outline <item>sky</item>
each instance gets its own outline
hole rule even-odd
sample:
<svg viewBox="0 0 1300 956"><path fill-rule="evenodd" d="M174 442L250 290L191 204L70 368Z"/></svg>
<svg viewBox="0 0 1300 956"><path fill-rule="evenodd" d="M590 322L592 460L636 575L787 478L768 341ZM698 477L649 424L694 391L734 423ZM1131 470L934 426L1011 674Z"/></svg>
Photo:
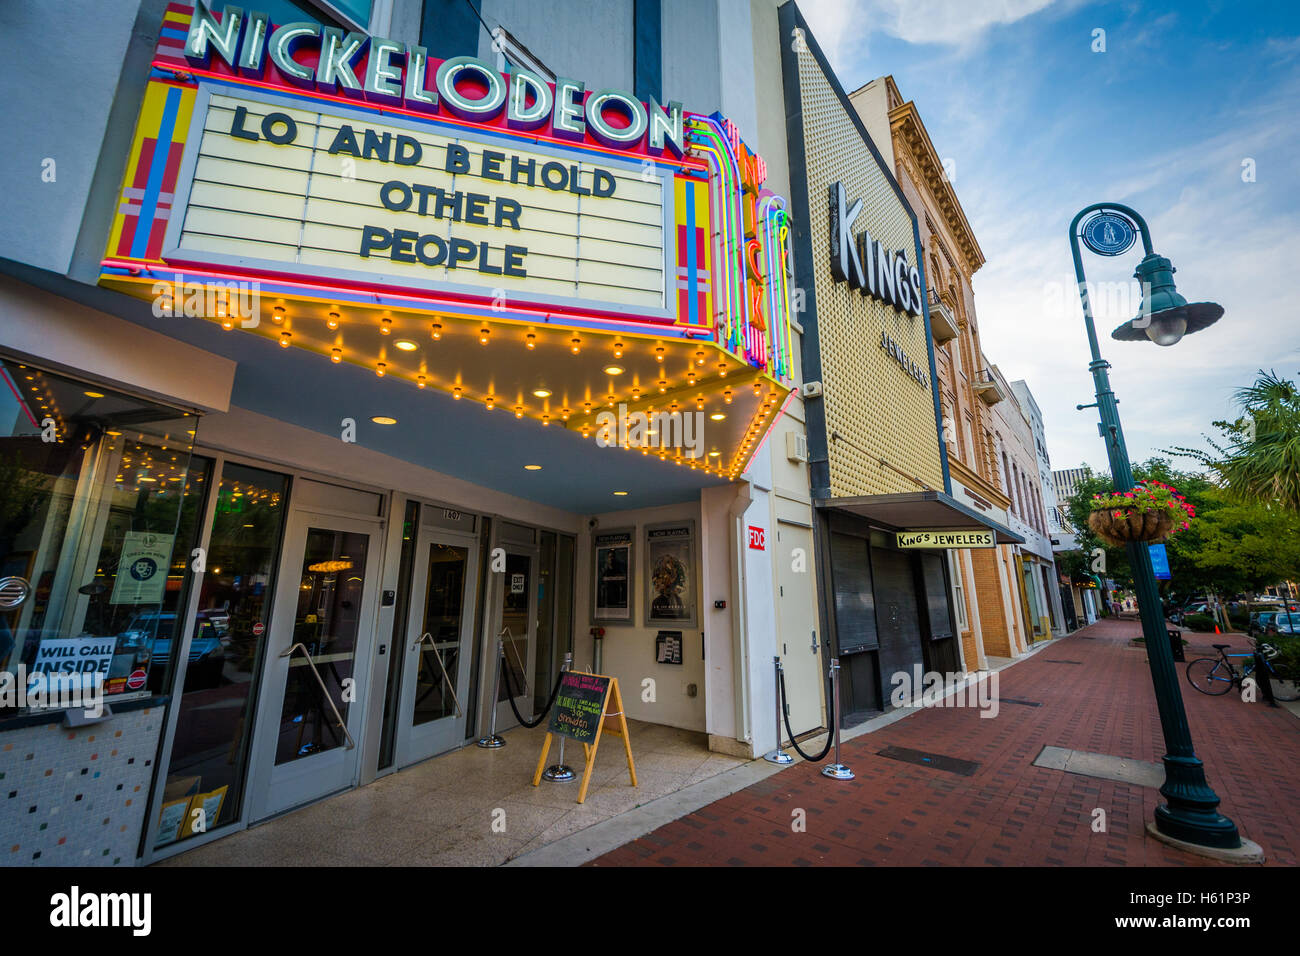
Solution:
<svg viewBox="0 0 1300 956"><path fill-rule="evenodd" d="M1136 314L1141 296L1132 277L1142 245L1111 259L1084 252L1103 357L1108 361L1130 457L1138 462L1175 445L1207 448L1213 420L1238 417L1232 394L1267 368L1294 380L1300 377L1300 309L1286 301L1300 272L1300 3L1153 3L1073 0L799 0L800 9L846 91L891 73L904 99L915 102L987 261L974 277L975 306L984 353L1009 381L1025 378L1043 414L1052 467L1108 470L1095 409L1075 410L1094 400L1087 342L1068 242L1069 223L1080 208L1111 200L1134 207L1148 222L1156 252L1173 260L1178 291L1190 301L1215 301L1226 309L1218 323L1170 347L1113 341L1108 332Z"/></svg>

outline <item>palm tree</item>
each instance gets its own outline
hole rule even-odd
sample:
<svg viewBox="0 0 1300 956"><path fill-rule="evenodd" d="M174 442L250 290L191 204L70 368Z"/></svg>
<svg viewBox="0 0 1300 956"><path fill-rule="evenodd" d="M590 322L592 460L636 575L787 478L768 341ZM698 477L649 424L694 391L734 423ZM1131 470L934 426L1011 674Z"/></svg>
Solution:
<svg viewBox="0 0 1300 956"><path fill-rule="evenodd" d="M1197 459L1211 470L1230 497L1236 500L1273 503L1289 511L1300 511L1300 392L1295 383L1261 369L1254 383L1237 391L1234 398L1244 414L1234 422L1217 421L1213 423L1223 433L1223 444L1209 439L1218 457L1199 450L1182 447L1171 449L1173 453Z"/></svg>

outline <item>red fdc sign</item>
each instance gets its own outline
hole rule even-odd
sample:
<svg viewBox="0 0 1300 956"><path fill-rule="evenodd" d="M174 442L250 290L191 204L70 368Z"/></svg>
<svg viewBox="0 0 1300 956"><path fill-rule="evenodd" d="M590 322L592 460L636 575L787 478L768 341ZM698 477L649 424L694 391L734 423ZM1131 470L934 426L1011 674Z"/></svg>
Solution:
<svg viewBox="0 0 1300 956"><path fill-rule="evenodd" d="M760 550L765 550L765 529L754 526L748 526L748 545L750 549Z"/></svg>

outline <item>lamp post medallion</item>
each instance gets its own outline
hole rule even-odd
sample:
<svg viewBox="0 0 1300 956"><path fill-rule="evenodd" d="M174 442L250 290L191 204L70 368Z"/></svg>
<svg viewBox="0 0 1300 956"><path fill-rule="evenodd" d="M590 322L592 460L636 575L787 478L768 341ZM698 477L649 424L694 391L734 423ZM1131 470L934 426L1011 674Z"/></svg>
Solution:
<svg viewBox="0 0 1300 956"><path fill-rule="evenodd" d="M1136 239L1136 228L1128 218L1118 213L1102 211L1089 218L1084 224L1082 230L1082 239L1085 245L1096 254L1107 256L1116 256L1128 250Z"/></svg>

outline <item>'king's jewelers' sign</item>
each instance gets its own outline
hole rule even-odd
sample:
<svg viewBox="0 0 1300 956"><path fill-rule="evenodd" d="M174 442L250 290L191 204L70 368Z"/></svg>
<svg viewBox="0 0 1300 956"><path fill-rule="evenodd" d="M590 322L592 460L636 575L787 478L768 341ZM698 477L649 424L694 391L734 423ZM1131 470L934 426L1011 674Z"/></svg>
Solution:
<svg viewBox="0 0 1300 956"><path fill-rule="evenodd" d="M981 529L960 531L912 531L898 532L896 536L897 546L901 549L953 549L992 548L996 546L995 531Z"/></svg>

